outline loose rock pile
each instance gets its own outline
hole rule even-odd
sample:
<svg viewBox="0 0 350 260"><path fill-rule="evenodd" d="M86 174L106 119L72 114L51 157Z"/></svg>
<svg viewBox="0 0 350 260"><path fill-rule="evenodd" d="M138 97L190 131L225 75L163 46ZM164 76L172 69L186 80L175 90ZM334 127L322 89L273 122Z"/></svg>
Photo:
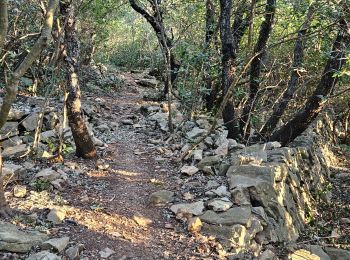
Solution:
<svg viewBox="0 0 350 260"><path fill-rule="evenodd" d="M307 217L313 214L316 210L315 202L319 199L330 200L330 193L324 189L329 173L329 168L335 159L329 148L316 132L321 132L320 128L326 124L322 120L317 122L315 132L309 132L295 141L295 147L283 147L277 142L272 142L247 146L227 138L227 132L224 127L220 127L206 138L204 142L186 158L186 164L180 167L179 173L184 177L178 182L182 182L182 198L162 199L164 190L157 200L164 202L170 202L176 200L184 200L183 202L173 204L170 209L178 219L182 219L187 225L189 231L200 231L205 234L214 235L222 244L232 257L239 259L251 254L260 259L274 259L275 255L269 248L272 243L279 242L294 245L300 234L304 230ZM195 121L179 122L182 126L177 134L182 135L182 145L177 149L172 149L172 156L177 156L189 147L190 143L207 134L210 126L208 117L202 116ZM150 124L154 122L162 131L166 131L168 114L162 111L160 106L146 106L141 109ZM306 259L349 259L347 258L336 258L329 253L330 258L320 247L313 251L307 251L310 255L314 254L322 258L304 258ZM349 252L338 250L339 255L346 253L349 257ZM298 250L290 258L297 259ZM184 118L177 111L177 118ZM330 251L338 249L326 248L326 252Z"/></svg>

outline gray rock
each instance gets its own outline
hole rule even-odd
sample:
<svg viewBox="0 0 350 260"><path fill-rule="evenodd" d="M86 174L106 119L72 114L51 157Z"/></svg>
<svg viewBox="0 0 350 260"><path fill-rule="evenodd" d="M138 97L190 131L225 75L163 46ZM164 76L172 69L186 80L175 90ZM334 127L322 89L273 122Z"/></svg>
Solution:
<svg viewBox="0 0 350 260"><path fill-rule="evenodd" d="M204 223L202 230L203 233L215 236L224 246L229 248L233 246L236 247L240 247L245 245L249 242L245 239L247 238L246 233L246 228L242 225L225 226L225 225L220 226L218 225L211 225Z"/></svg>
<svg viewBox="0 0 350 260"><path fill-rule="evenodd" d="M136 83L142 86L146 87L153 88L157 87L158 83L159 82L155 79L154 78L150 79L146 78L142 78L142 79L135 80Z"/></svg>
<svg viewBox="0 0 350 260"><path fill-rule="evenodd" d="M226 156L228 154L229 148L229 142L226 138L215 151L215 154L219 156Z"/></svg>
<svg viewBox="0 0 350 260"><path fill-rule="evenodd" d="M239 224L246 225L246 226L250 224L252 215L251 212L251 207L233 207L235 208L231 208L225 212L221 213L217 213L211 210L206 211L204 214L200 216L200 219L204 222L211 224L228 225Z"/></svg>
<svg viewBox="0 0 350 260"><path fill-rule="evenodd" d="M25 253L31 250L32 247L39 245L44 241L48 239L47 235L37 232L27 232L21 231L14 225L4 222L0 220L0 251L6 251L18 253Z"/></svg>
<svg viewBox="0 0 350 260"><path fill-rule="evenodd" d="M23 143L22 139L18 136L12 136L14 137L10 137L10 138L5 140L1 142L1 144L4 149L10 147L21 145Z"/></svg>
<svg viewBox="0 0 350 260"><path fill-rule="evenodd" d="M2 170L2 172L4 179L5 182L12 182L10 181L21 179L21 176L24 175L25 170L23 168L21 165L11 164L13 163L4 163Z"/></svg>
<svg viewBox="0 0 350 260"><path fill-rule="evenodd" d="M289 255L288 259L295 260L320 260L320 257L318 255L314 254L307 250L303 249L299 249Z"/></svg>
<svg viewBox="0 0 350 260"><path fill-rule="evenodd" d="M28 154L29 150L29 146L28 148L26 144L21 144L21 145L10 147L5 148L3 152L2 153L3 158L17 158L25 155Z"/></svg>
<svg viewBox="0 0 350 260"><path fill-rule="evenodd" d="M198 172L200 170L197 167L193 166L183 166L180 171L182 171L180 172L189 176L191 176Z"/></svg>
<svg viewBox="0 0 350 260"><path fill-rule="evenodd" d="M58 224L62 223L65 218L66 214L66 211L62 209L52 209L47 216L47 220L53 223L54 224Z"/></svg>
<svg viewBox="0 0 350 260"><path fill-rule="evenodd" d="M69 242L70 238L68 237L63 237L61 238L55 238L45 241L41 246L42 249L47 250L49 249L53 249L60 253L66 248Z"/></svg>
<svg viewBox="0 0 350 260"><path fill-rule="evenodd" d="M206 166L212 166L216 165L220 163L221 159L219 156L209 156L204 158L198 163L197 167L201 170Z"/></svg>
<svg viewBox="0 0 350 260"><path fill-rule="evenodd" d="M250 198L248 189L240 187L236 188L231 191L231 197L233 202L237 205L250 205Z"/></svg>
<svg viewBox="0 0 350 260"><path fill-rule="evenodd" d="M325 247L325 252L330 256L331 260L346 260L350 259L350 251L342 249L335 248L329 247Z"/></svg>
<svg viewBox="0 0 350 260"><path fill-rule="evenodd" d="M202 214L205 208L204 206L204 202L202 201L197 201L199 202L190 203L176 204L172 206L171 206L170 210L176 214L180 212L187 213L197 216Z"/></svg>
<svg viewBox="0 0 350 260"><path fill-rule="evenodd" d="M23 120L21 124L28 132L30 132L34 131L37 127L37 126L39 119L39 113L32 113Z"/></svg>
<svg viewBox="0 0 350 260"><path fill-rule="evenodd" d="M208 207L216 212L220 212L227 211L231 206L232 208L233 203L226 197L218 199L211 200L213 201L208 202Z"/></svg>
<svg viewBox="0 0 350 260"><path fill-rule="evenodd" d="M207 182L206 189L218 188L217 187L221 185L216 181L214 180L210 180Z"/></svg>
<svg viewBox="0 0 350 260"><path fill-rule="evenodd" d="M104 249L99 252L99 253L101 257L101 258L106 259L110 257L111 256L116 253L116 252L109 248L104 248Z"/></svg>
<svg viewBox="0 0 350 260"><path fill-rule="evenodd" d="M48 131L42 132L40 135L40 139L44 142L49 142L50 140L51 139L56 138L56 132L54 130L50 130Z"/></svg>
<svg viewBox="0 0 350 260"><path fill-rule="evenodd" d="M309 245L305 247L305 249L310 251L313 254L318 256L320 260L331 260L331 259L324 251L321 246L315 245Z"/></svg>
<svg viewBox="0 0 350 260"><path fill-rule="evenodd" d="M224 185L219 186L217 189L211 191L214 193L218 196L222 197L229 196L230 196L230 192L228 192L227 187Z"/></svg>
<svg viewBox="0 0 350 260"><path fill-rule="evenodd" d="M46 181L53 181L58 179L61 178L61 174L51 168L47 168L42 170L35 175L35 178L39 178Z"/></svg>
<svg viewBox="0 0 350 260"><path fill-rule="evenodd" d="M80 254L82 251L84 247L83 245L79 245L77 246L73 246L68 248L65 252L65 253L69 260L78 260L80 256Z"/></svg>
<svg viewBox="0 0 350 260"><path fill-rule="evenodd" d="M2 128L0 130L0 140L2 140L13 136L17 136L19 134L18 127L18 123L16 122L6 122Z"/></svg>
<svg viewBox="0 0 350 260"><path fill-rule="evenodd" d="M51 253L48 251L41 251L39 252L29 256L29 257L25 259L29 260L61 260L61 257L60 257L55 254Z"/></svg>
<svg viewBox="0 0 350 260"><path fill-rule="evenodd" d="M198 137L199 137L206 134L207 132L207 130L197 127L195 127L189 132L187 132L186 136L187 138L192 140L197 138Z"/></svg>
<svg viewBox="0 0 350 260"><path fill-rule="evenodd" d="M161 190L156 192L155 192L150 195L150 203L154 204L152 205L164 204L172 202L174 198L174 192L166 190Z"/></svg>
<svg viewBox="0 0 350 260"><path fill-rule="evenodd" d="M271 260L276 259L276 256L274 252L269 249L266 250L260 254L259 258L257 259L260 260Z"/></svg>
<svg viewBox="0 0 350 260"><path fill-rule="evenodd" d="M196 149L198 150L194 150L192 153L194 161L195 160L199 161L203 159L203 150Z"/></svg>

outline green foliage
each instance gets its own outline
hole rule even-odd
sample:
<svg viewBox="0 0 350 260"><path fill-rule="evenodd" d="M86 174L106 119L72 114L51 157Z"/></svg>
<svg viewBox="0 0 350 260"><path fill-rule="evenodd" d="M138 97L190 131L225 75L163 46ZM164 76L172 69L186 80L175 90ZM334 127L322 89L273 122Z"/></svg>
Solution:
<svg viewBox="0 0 350 260"><path fill-rule="evenodd" d="M39 178L40 179L36 179L35 183L34 181L34 186L35 190L39 192L50 189L51 185L49 181L43 180Z"/></svg>

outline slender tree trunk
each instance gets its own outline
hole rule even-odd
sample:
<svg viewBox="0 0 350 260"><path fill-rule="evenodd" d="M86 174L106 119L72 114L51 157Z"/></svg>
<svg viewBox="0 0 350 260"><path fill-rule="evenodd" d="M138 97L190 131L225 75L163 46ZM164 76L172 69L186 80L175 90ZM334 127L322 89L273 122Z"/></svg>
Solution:
<svg viewBox="0 0 350 260"><path fill-rule="evenodd" d="M290 121L275 132L274 132L270 138L271 141L279 141L284 146L288 144L305 131L322 110L327 102L327 98L332 92L338 80L338 77L334 77L334 73L341 70L342 67L346 60L345 56L347 50L350 46L350 22L343 19L340 22L340 28L337 36L334 42L330 57L327 62L320 81L312 96L308 100L305 106L300 110L296 114Z"/></svg>
<svg viewBox="0 0 350 260"><path fill-rule="evenodd" d="M143 16L146 20L152 27L156 34L159 43L163 50L167 47L170 51L170 57L171 79L171 85L174 86L178 73L180 66L181 68L181 63L177 59L172 51L173 47L173 42L171 38L165 33L163 19L162 14L157 7L158 3L157 1L149 1L155 14L152 15L138 4L135 0L129 0L131 7L137 12ZM165 86L162 94L162 98L166 97L169 91L169 87L167 81L165 81ZM162 31L164 31L164 36L162 32Z"/></svg>
<svg viewBox="0 0 350 260"><path fill-rule="evenodd" d="M288 83L288 86L281 99L273 108L272 114L265 124L260 132L261 136L266 137L270 136L280 119L286 109L289 102L293 97L298 85L300 76L300 71L302 67L304 58L304 48L306 40L305 36L313 19L313 17L315 10L315 5L314 3L310 5L307 13L305 21L301 29L298 33L298 37L295 43L294 50L294 59L290 79Z"/></svg>
<svg viewBox="0 0 350 260"><path fill-rule="evenodd" d="M233 36L231 26L232 0L220 0L220 8L221 12L220 17L220 32L222 48L222 71L221 80L223 96L227 95L228 91L230 87L233 82L234 76L236 72L236 66L235 62L236 58L234 51L233 44ZM238 139L239 135L239 129L236 123L235 116L235 110L233 101L231 98L226 105L223 111L223 117L225 125L229 131L228 136L230 138Z"/></svg>
<svg viewBox="0 0 350 260"><path fill-rule="evenodd" d="M210 54L211 46L212 39L215 33L215 8L214 4L212 0L206 0L206 18L205 41L205 51L208 56L207 57L204 66L205 69L203 78L207 91L204 95L204 98L207 110L210 111L212 110L214 106L215 100L218 94L214 84L213 85L213 80L211 74L211 63L210 65L211 60L209 54Z"/></svg>
<svg viewBox="0 0 350 260"><path fill-rule="evenodd" d="M76 146L76 156L89 159L96 157L96 150L86 125L81 107L81 95L79 83L79 76L80 43L77 35L74 5L72 0L68 0L61 4L61 11L66 19L65 30L65 38L64 40L65 44L66 58L65 56L67 84L66 90L68 94L67 101L67 108L69 124L71 129Z"/></svg>
<svg viewBox="0 0 350 260"><path fill-rule="evenodd" d="M251 114L255 106L260 83L260 78L262 62L262 58L264 55L264 49L265 49L272 30L272 26L276 7L276 0L267 0L266 5L265 16L265 20L262 22L260 30L258 39L256 45L254 49L254 55L256 55L252 61L250 69L250 90L248 100L243 110L242 115L240 121L241 133L246 138L249 133L250 119Z"/></svg>

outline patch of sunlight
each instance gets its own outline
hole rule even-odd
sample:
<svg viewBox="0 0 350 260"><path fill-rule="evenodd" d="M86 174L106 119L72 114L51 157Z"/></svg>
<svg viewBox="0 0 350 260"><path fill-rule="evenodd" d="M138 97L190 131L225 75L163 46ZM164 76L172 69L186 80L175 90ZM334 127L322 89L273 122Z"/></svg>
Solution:
<svg viewBox="0 0 350 260"><path fill-rule="evenodd" d="M135 172L123 170L114 170L113 172L116 174L126 176L132 177L135 176L139 176L142 174Z"/></svg>
<svg viewBox="0 0 350 260"><path fill-rule="evenodd" d="M135 217L131 218L121 215L115 213L111 214L107 214L101 211L96 212L87 210L80 208L72 208L70 212L69 217L71 218L80 225L85 227L91 231L95 232L97 234L103 234L107 235L116 239L120 239L128 241L134 244L148 243L150 241L151 231L146 227L150 225L152 221L146 218L138 216L137 220Z"/></svg>

